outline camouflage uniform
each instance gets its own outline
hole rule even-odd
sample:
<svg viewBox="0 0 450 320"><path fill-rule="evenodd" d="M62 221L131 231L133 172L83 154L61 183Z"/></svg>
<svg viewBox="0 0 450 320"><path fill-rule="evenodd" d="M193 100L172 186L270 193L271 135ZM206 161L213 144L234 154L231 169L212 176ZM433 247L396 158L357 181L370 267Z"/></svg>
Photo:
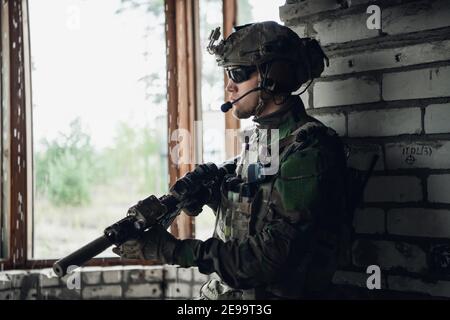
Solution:
<svg viewBox="0 0 450 320"><path fill-rule="evenodd" d="M324 68L323 59L329 62L316 40L307 38L301 39L291 30L274 22L264 22L240 27L226 39L214 45L221 33L216 29L211 33L208 51L216 56L218 64L226 68L232 81L234 76L237 83L248 80L248 75L241 66L255 66L259 74L257 90L261 90L255 112L256 128L237 160L235 173L227 175L213 188L208 204L216 213L216 225L213 237L205 241L193 239L177 240L161 227L151 232L139 242L138 253L148 259L157 258L166 263L178 264L183 267L197 266L200 272L206 274L216 273L220 278L208 282L202 289L202 299L232 299L325 298L338 263L342 239L342 231L348 223L346 163L343 145L335 132L307 114L300 97L290 94L299 89L302 84L320 75ZM268 173L264 150L270 150L271 156L278 151L280 156L275 172ZM281 96L284 102L275 112L261 116L268 98L274 101ZM269 129L278 129L278 135L267 134ZM193 210L192 215L198 214L199 210Z"/></svg>
<svg viewBox="0 0 450 320"><path fill-rule="evenodd" d="M259 133L266 129L279 129L280 165L279 172L251 184L246 170L253 158L237 167L237 174L227 177L210 205L215 210L217 219L214 237L205 241L189 239L183 240L176 253L178 263L183 266L198 266L200 272L207 274L216 272L226 284L219 289L237 296L235 289L242 289L243 298L284 298L323 297L337 264L338 237L345 208L344 185L345 159L342 144L334 131L302 112L302 101L296 96L291 96L278 112L256 119L257 124L248 146L249 151L257 145ZM240 171L242 182L230 186ZM218 298L229 298L225 294Z"/></svg>
<svg viewBox="0 0 450 320"><path fill-rule="evenodd" d="M147 234L139 243L138 252L147 259L158 258L167 263L178 264L183 267L197 266L200 272L206 274L216 273L220 279L208 282L202 289L202 299L217 299L322 298L327 291L337 265L340 234L346 210L345 180L346 166L343 145L335 132L307 114L300 98L290 93L299 89L302 84L320 75L324 68L323 60L325 56L317 42L312 39L301 39L290 29L272 22L265 22L240 27L226 39L214 44L220 34L217 29L211 33L208 51L216 56L218 64L226 68L231 80L241 82L248 80L248 75L242 66L255 66L259 74L257 90L261 90L255 112L256 128L237 160L236 172L227 175L212 188L212 194L207 203L216 212L216 225L213 237L205 241L193 239L177 240L161 227ZM261 117L268 98L274 100L283 97L283 104L274 112ZM271 163L266 163L265 153L260 150L269 150ZM270 129L278 129L278 135L269 135ZM279 153L279 162L274 164L274 153ZM275 166L276 171L268 173L267 169ZM201 210L192 210L195 216Z"/></svg>

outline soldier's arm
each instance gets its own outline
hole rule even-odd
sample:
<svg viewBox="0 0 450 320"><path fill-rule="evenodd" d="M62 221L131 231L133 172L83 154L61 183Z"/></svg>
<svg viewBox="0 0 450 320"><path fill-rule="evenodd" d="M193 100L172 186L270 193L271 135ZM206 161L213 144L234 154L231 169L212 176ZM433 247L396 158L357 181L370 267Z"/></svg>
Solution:
<svg viewBox="0 0 450 320"><path fill-rule="evenodd" d="M229 285L234 288L240 288L245 289L254 287L261 284L271 283L276 280L291 254L294 249L294 241L307 233L302 233L294 227L283 221L277 221L266 226L263 231L256 235L250 237L245 241L240 243L233 241L224 242L215 238L211 238L205 241L191 239L183 240L175 251L175 262L183 267L198 266L200 273L209 274L215 272Z"/></svg>

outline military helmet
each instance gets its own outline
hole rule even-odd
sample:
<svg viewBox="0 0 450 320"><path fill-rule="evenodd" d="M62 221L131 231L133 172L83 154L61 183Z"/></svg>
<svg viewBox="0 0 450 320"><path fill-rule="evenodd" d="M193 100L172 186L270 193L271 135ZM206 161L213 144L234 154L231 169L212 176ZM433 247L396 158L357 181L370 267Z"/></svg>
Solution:
<svg viewBox="0 0 450 320"><path fill-rule="evenodd" d="M220 27L211 32L209 44L207 48L208 52L215 55L218 65L227 68L235 66L257 66L260 72L267 66L266 78L261 80L276 93L290 93L297 90L301 85L309 80L320 76L324 69L324 59L329 62L316 40L308 38L301 39L296 33L289 28L272 21L265 21L236 27L234 32L229 35L225 40L221 40L217 45L214 44L220 36Z"/></svg>

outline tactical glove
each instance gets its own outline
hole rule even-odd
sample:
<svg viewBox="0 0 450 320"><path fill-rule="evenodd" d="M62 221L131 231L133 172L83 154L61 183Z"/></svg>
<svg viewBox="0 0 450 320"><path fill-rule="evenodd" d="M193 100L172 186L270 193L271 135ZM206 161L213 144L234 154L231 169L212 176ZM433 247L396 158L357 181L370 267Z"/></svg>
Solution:
<svg viewBox="0 0 450 320"><path fill-rule="evenodd" d="M148 230L139 240L130 240L118 247L113 248L113 252L126 259L135 259L158 260L164 263L170 264L174 263L174 253L177 246L181 241L177 239L160 225L158 224Z"/></svg>

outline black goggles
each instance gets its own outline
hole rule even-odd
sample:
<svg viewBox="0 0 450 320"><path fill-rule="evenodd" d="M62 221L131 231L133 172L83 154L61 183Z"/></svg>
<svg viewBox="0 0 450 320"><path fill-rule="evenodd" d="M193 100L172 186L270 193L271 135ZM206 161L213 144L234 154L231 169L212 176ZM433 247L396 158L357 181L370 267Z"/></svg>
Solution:
<svg viewBox="0 0 450 320"><path fill-rule="evenodd" d="M239 67L235 67L227 68L226 71L228 76L233 82L237 83L241 83L250 79L251 75L258 69L254 66L237 66Z"/></svg>

